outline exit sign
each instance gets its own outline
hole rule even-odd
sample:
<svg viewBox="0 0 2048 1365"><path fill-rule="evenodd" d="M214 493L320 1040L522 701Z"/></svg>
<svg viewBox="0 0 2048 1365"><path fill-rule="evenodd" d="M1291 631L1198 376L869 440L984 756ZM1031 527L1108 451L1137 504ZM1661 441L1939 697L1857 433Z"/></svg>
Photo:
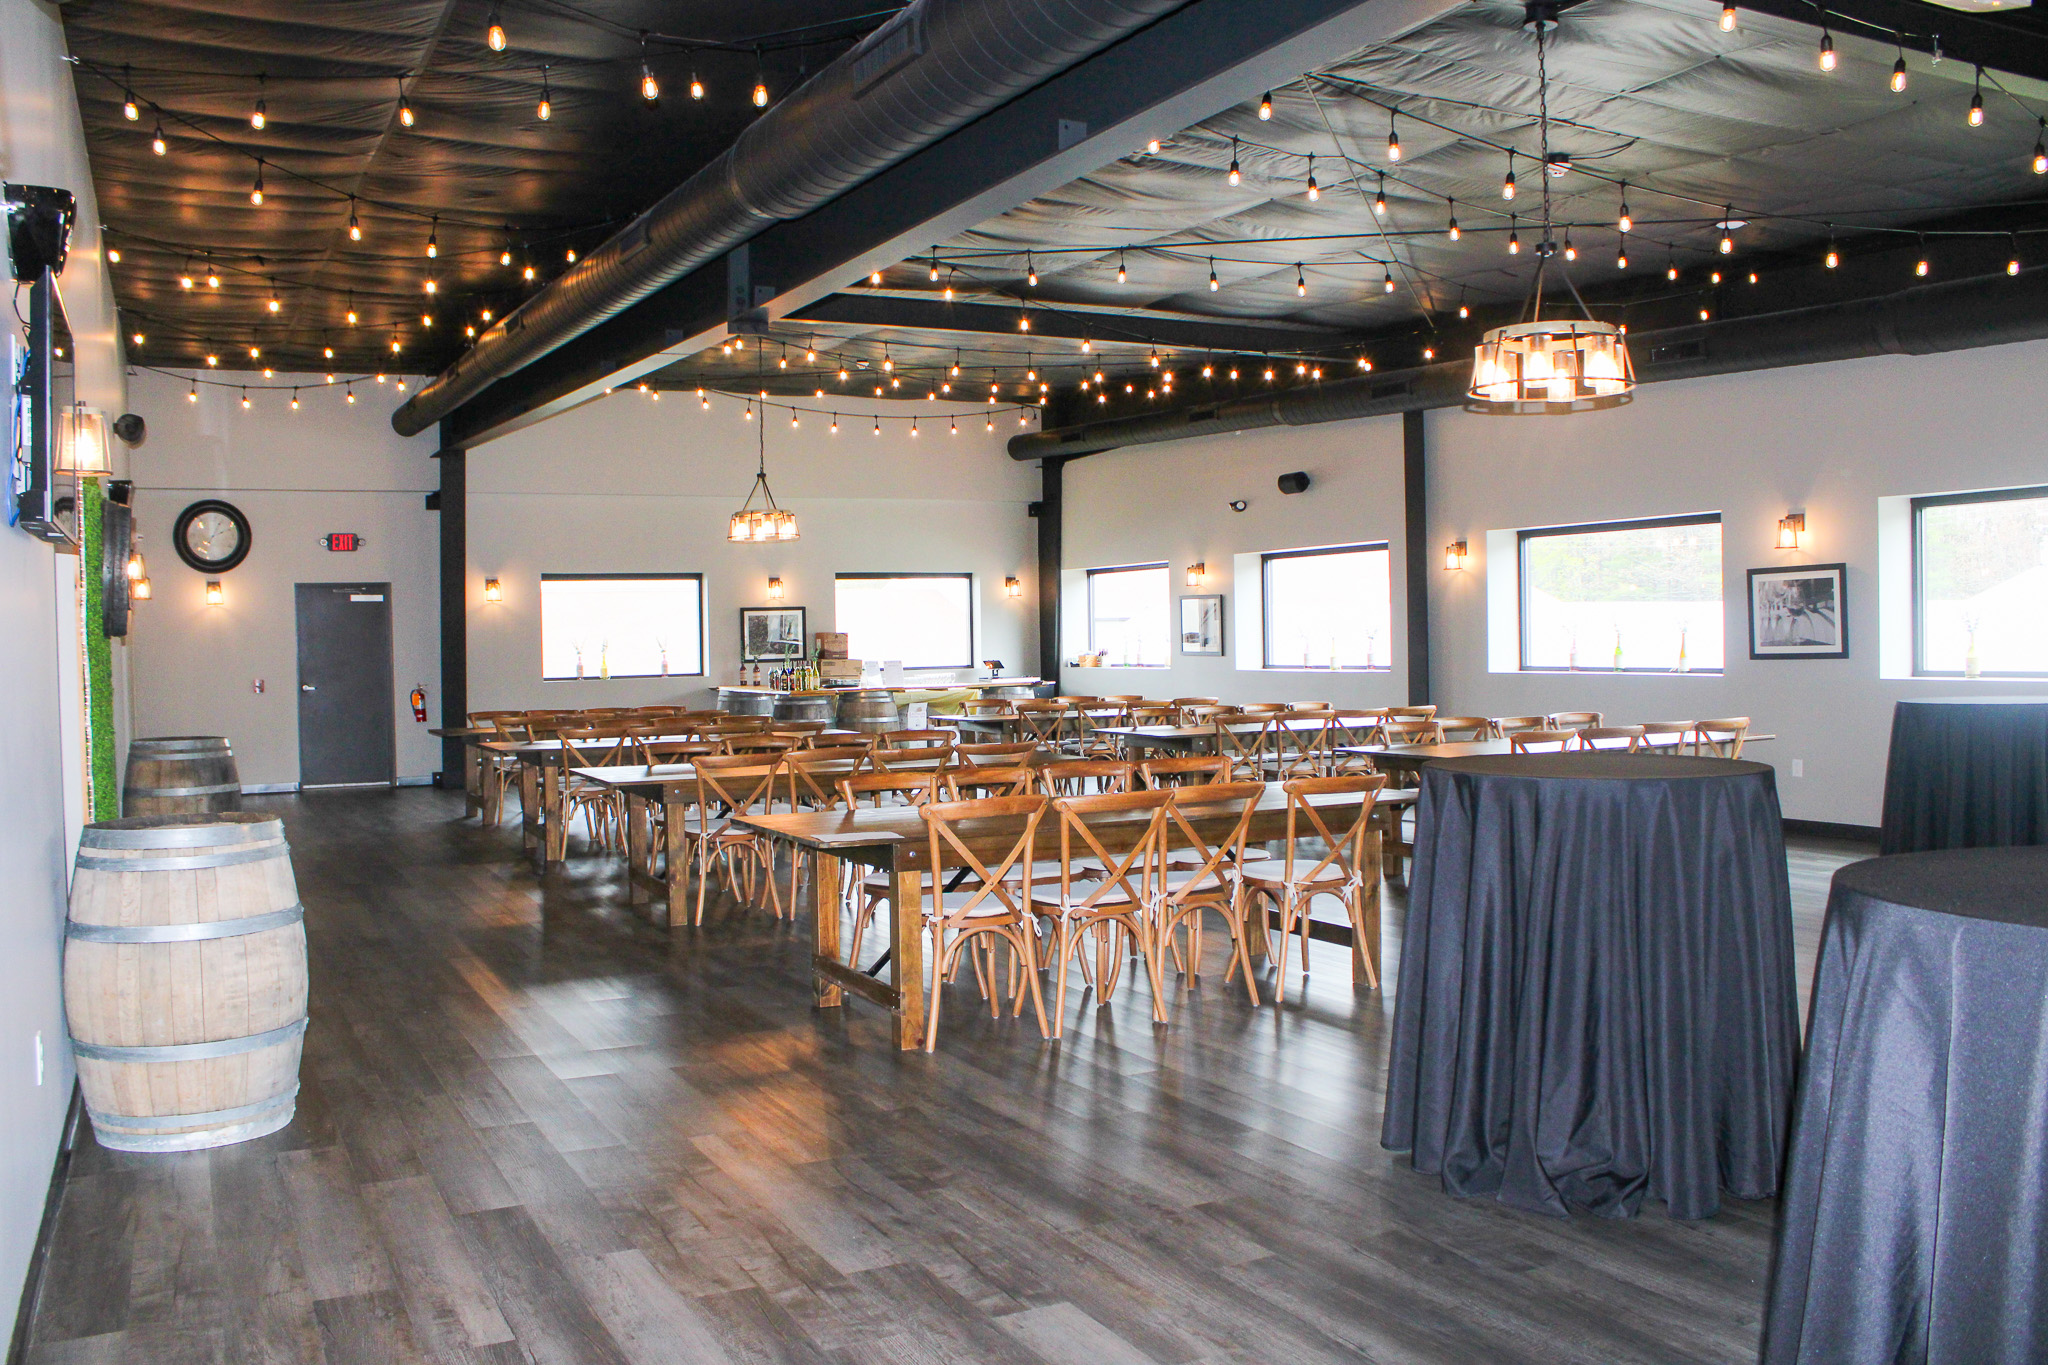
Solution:
<svg viewBox="0 0 2048 1365"><path fill-rule="evenodd" d="M342 532L334 532L321 537L320 542L323 548L335 552L352 552L360 549L364 543L363 538L358 533Z"/></svg>

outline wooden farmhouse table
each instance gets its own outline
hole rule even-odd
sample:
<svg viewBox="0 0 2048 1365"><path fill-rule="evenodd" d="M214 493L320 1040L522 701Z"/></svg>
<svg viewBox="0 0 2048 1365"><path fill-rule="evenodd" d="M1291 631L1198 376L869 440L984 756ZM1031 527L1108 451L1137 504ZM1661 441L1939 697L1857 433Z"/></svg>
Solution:
<svg viewBox="0 0 2048 1365"><path fill-rule="evenodd" d="M1126 748L1153 749L1176 754L1215 752L1216 724L1208 723L1199 725L1098 726L1095 734L1119 739ZM1295 732L1316 732L1325 722L1311 719L1278 722L1276 727ZM1231 721L1241 720L1255 724L1259 716L1227 718Z"/></svg>
<svg viewBox="0 0 2048 1365"><path fill-rule="evenodd" d="M465 799L465 818L479 814L483 807L485 753L481 746L482 737L498 733L495 729L472 727L443 727L429 729L428 733L437 737L461 739L464 745L463 776Z"/></svg>
<svg viewBox="0 0 2048 1365"><path fill-rule="evenodd" d="M915 807L746 816L735 823L818 856L813 923L816 1003L823 1008L840 1007L848 990L894 1013L897 1045L904 1050L922 1048L925 1033L923 879L954 864L933 868L927 829ZM838 912L843 863L886 872L891 876L886 984L844 960ZM1362 979L1366 961L1379 976L1380 943L1377 878L1366 903L1367 941L1355 943L1348 925L1311 921L1310 936L1347 945L1352 949L1354 981ZM960 822L953 829L978 856L995 861L1008 852L1023 831L1022 817ZM1285 838L1287 797L1279 783L1269 783L1253 814L1246 842L1267 843ZM1128 851L1148 827L1151 812L1137 811L1125 817L1093 820L1090 825L1110 853ZM1356 795L1313 797L1311 803L1333 814L1333 825L1360 807ZM1197 821L1196 830L1206 839L1220 840L1229 834L1229 820ZM1251 950L1263 953L1264 928L1254 917ZM1412 792L1387 793L1397 803L1412 800ZM1377 864L1377 834L1369 862Z"/></svg>

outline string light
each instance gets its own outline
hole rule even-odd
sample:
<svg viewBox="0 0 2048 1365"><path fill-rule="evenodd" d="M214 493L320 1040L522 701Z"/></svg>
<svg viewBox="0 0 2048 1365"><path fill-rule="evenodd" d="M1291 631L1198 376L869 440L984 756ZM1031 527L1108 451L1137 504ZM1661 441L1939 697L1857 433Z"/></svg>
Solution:
<svg viewBox="0 0 2048 1365"><path fill-rule="evenodd" d="M1502 198L1506 200L1514 200L1516 193L1516 178L1514 168L1514 152L1510 149L1507 155L1507 169L1501 191Z"/></svg>
<svg viewBox="0 0 2048 1365"><path fill-rule="evenodd" d="M1914 272L1917 277L1926 277L1929 273L1930 265L1926 255L1924 234L1921 234L1919 240L1920 250Z"/></svg>
<svg viewBox="0 0 2048 1365"><path fill-rule="evenodd" d="M876 437L880 437L882 432L878 416L875 420L872 434Z"/></svg>
<svg viewBox="0 0 2048 1365"><path fill-rule="evenodd" d="M1210 268L1208 284L1210 292L1214 293L1220 291L1220 281L1216 272L1213 256L1210 260Z"/></svg>
<svg viewBox="0 0 2048 1365"><path fill-rule="evenodd" d="M410 105L405 86L405 77L397 77L399 103L398 108L398 116L401 126L408 128L414 127L415 122L414 111Z"/></svg>
<svg viewBox="0 0 2048 1365"><path fill-rule="evenodd" d="M1617 244L1616 269L1627 270L1629 263L1625 244Z"/></svg>
<svg viewBox="0 0 2048 1365"><path fill-rule="evenodd" d="M1516 216L1511 214L1511 231L1507 243L1507 252L1512 255L1518 255L1520 251L1520 244Z"/></svg>
<svg viewBox="0 0 2048 1365"><path fill-rule="evenodd" d="M1447 231L1448 239L1454 242L1461 240L1461 233L1455 212L1455 199L1447 201L1449 212Z"/></svg>
<svg viewBox="0 0 2048 1365"><path fill-rule="evenodd" d="M1238 154L1238 139L1233 135L1232 142L1232 158L1228 169L1227 178L1229 185L1235 187L1241 184L1242 178Z"/></svg>
<svg viewBox="0 0 2048 1365"><path fill-rule="evenodd" d="M705 96L705 88L694 69L691 74L689 89L689 95L692 100L699 101L703 100Z"/></svg>
<svg viewBox="0 0 2048 1365"><path fill-rule="evenodd" d="M346 386L345 393L345 400L348 405L355 405L356 399L351 385Z"/></svg>
<svg viewBox="0 0 2048 1365"><path fill-rule="evenodd" d="M1273 115L1272 97L1269 91L1261 99L1258 111L1258 116L1261 121L1270 121Z"/></svg>
<svg viewBox="0 0 2048 1365"><path fill-rule="evenodd" d="M196 385L196 376L194 376L190 382L187 396L188 402L195 403L199 400Z"/></svg>
<svg viewBox="0 0 2048 1365"><path fill-rule="evenodd" d="M267 105L263 96L265 76L258 74L259 96L251 112L249 120L251 128L256 131L264 130L267 123Z"/></svg>
<svg viewBox="0 0 2048 1365"><path fill-rule="evenodd" d="M494 3L490 12L486 36L487 46L494 52L503 52L507 49L508 37L502 22L499 5Z"/></svg>
<svg viewBox="0 0 2048 1365"><path fill-rule="evenodd" d="M1396 285L1391 275L1390 262L1387 267L1383 281L1383 293L1390 294L1395 293Z"/></svg>
<svg viewBox="0 0 2048 1365"><path fill-rule="evenodd" d="M124 94L123 113L125 118L131 122L139 121L140 108L131 88L127 88L127 79L130 68L125 64L123 66Z"/></svg>
<svg viewBox="0 0 2048 1365"><path fill-rule="evenodd" d="M267 310L274 315L281 312L281 300L278 296L273 279L271 284L269 297L267 301Z"/></svg>
<svg viewBox="0 0 2048 1365"><path fill-rule="evenodd" d="M1300 297L1305 297L1307 292L1305 278L1302 273L1302 265L1298 261L1297 266L1297 295Z"/></svg>
<svg viewBox="0 0 2048 1365"><path fill-rule="evenodd" d="M1667 266L1666 275L1667 281L1676 282L1679 278L1680 273L1674 259L1667 252Z"/></svg>
<svg viewBox="0 0 2048 1365"><path fill-rule="evenodd" d="M1027 266L1026 279L1028 287L1036 288L1038 284L1038 278L1031 252L1027 251Z"/></svg>
<svg viewBox="0 0 2048 1365"><path fill-rule="evenodd" d="M1161 141L1157 138L1148 139L1147 152L1154 155L1158 154L1161 148Z"/></svg>
<svg viewBox="0 0 2048 1365"><path fill-rule="evenodd" d="M425 255L430 259L438 257L438 217L436 214L432 219L430 225L430 234L425 247Z"/></svg>
<svg viewBox="0 0 2048 1365"><path fill-rule="evenodd" d="M254 180L250 194L250 201L253 206L261 206L264 202L264 191L263 174L264 160L258 157Z"/></svg>
<svg viewBox="0 0 2048 1365"><path fill-rule="evenodd" d="M550 121L552 117L552 111L551 92L548 73L550 68L545 64L541 67L543 80L543 93L538 103L536 111L539 121L546 122Z"/></svg>
<svg viewBox="0 0 2048 1365"><path fill-rule="evenodd" d="M1968 127L1980 127L1984 121L1984 110L1981 89L1983 67L1980 65L1975 68L1975 76L1973 94L1967 117Z"/></svg>
<svg viewBox="0 0 2048 1365"><path fill-rule="evenodd" d="M155 124L151 142L151 148L154 154L160 157L166 156L168 152L168 144L159 118Z"/></svg>
<svg viewBox="0 0 2048 1365"><path fill-rule="evenodd" d="M1825 268L1832 270L1838 267L1840 261L1839 250L1835 240L1831 236L1824 259Z"/></svg>
<svg viewBox="0 0 2048 1365"><path fill-rule="evenodd" d="M1384 191L1385 172L1379 172L1378 181L1373 207L1375 214L1383 218L1387 215L1388 207Z"/></svg>
<svg viewBox="0 0 2048 1365"><path fill-rule="evenodd" d="M1632 231L1634 224L1626 199L1627 185L1625 181L1620 184L1621 195L1618 214L1617 225L1618 232L1626 234Z"/></svg>
<svg viewBox="0 0 2048 1365"><path fill-rule="evenodd" d="M765 108L769 102L769 91L766 84L761 46L756 46L756 62L757 74L751 97L756 108Z"/></svg>
<svg viewBox="0 0 2048 1365"><path fill-rule="evenodd" d="M642 60L642 76L640 84L640 92L644 101L651 105L659 100L660 87L649 65L647 50L647 34L643 31L640 36L640 41Z"/></svg>
<svg viewBox="0 0 2048 1365"><path fill-rule="evenodd" d="M1903 35L1895 32L1897 56L1890 78L1889 87L1893 93L1902 93L1907 89L1908 73L1903 51Z"/></svg>
<svg viewBox="0 0 2048 1365"><path fill-rule="evenodd" d="M1819 69L1825 73L1831 73L1836 69L1837 59L1830 32L1824 26L1818 57Z"/></svg>
<svg viewBox="0 0 2048 1365"><path fill-rule="evenodd" d="M289 405L291 410L295 412L300 410L301 405L298 395L298 389L294 387Z"/></svg>
<svg viewBox="0 0 2048 1365"><path fill-rule="evenodd" d="M1119 284L1125 283L1128 277L1124 253L1120 249L1119 254L1119 263L1117 273L1117 280ZM1088 349L1086 340L1084 336L1084 352Z"/></svg>
<svg viewBox="0 0 2048 1365"><path fill-rule="evenodd" d="M349 295L346 310L346 324L351 327L358 325L358 314L353 305L351 291Z"/></svg>
<svg viewBox="0 0 2048 1365"><path fill-rule="evenodd" d="M1398 136L1395 111L1389 109L1389 134L1387 146L1387 160L1391 163L1398 163L1401 159L1402 151Z"/></svg>
<svg viewBox="0 0 2048 1365"><path fill-rule="evenodd" d="M1563 254L1566 262L1574 262L1577 258L1577 253L1570 236L1569 228L1567 227L1563 243Z"/></svg>
<svg viewBox="0 0 2048 1365"><path fill-rule="evenodd" d="M356 209L356 201L354 196L350 196L349 203L349 217L347 231L348 236L351 241L361 242L363 236Z"/></svg>
<svg viewBox="0 0 2048 1365"><path fill-rule="evenodd" d="M2005 272L2010 276L2016 276L2020 270L2020 264L2016 233L2009 233L2010 253Z"/></svg>
<svg viewBox="0 0 2048 1365"><path fill-rule="evenodd" d="M2040 130L2031 160L2031 168L2036 175L2048 174L2048 118L2040 121Z"/></svg>
<svg viewBox="0 0 2048 1365"><path fill-rule="evenodd" d="M251 409L252 405L246 387L241 388L240 406L245 410Z"/></svg>
<svg viewBox="0 0 2048 1365"><path fill-rule="evenodd" d="M110 247L106 253L107 259L110 264L120 264L122 257L119 249Z"/></svg>
<svg viewBox="0 0 2048 1365"><path fill-rule="evenodd" d="M1735 247L1732 237L1733 223L1732 204L1724 208L1724 218L1722 224L1722 234L1719 241L1719 250L1722 255L1731 255Z"/></svg>
<svg viewBox="0 0 2048 1365"><path fill-rule="evenodd" d="M1724 32L1732 32L1736 29L1737 21L1737 7L1733 4L1723 4L1719 24L1720 30Z"/></svg>
<svg viewBox="0 0 2048 1365"><path fill-rule="evenodd" d="M189 291L194 287L194 277L191 271L190 263L188 259L179 277L180 288Z"/></svg>
<svg viewBox="0 0 2048 1365"><path fill-rule="evenodd" d="M1458 315L1460 319L1469 319L1470 315L1470 311L1468 303L1466 302L1464 289L1461 287Z"/></svg>

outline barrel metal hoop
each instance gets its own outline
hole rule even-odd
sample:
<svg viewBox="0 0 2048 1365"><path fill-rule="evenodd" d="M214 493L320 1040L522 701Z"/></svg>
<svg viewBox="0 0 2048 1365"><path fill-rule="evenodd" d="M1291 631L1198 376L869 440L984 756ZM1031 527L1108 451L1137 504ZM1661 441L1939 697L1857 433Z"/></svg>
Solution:
<svg viewBox="0 0 2048 1365"><path fill-rule="evenodd" d="M139 739L131 742L130 753L140 753L145 758L158 755L213 754L231 754L231 745L225 738L208 738L176 739Z"/></svg>
<svg viewBox="0 0 2048 1365"><path fill-rule="evenodd" d="M77 860L77 869L110 872L185 871L232 866L286 858L289 852L282 843L249 849L190 857L117 859L92 857L82 850Z"/></svg>
<svg viewBox="0 0 2048 1365"><path fill-rule="evenodd" d="M247 843L256 838L283 838L282 821L274 818L243 822L196 822L188 826L162 826L128 829L87 826L81 833L81 847L108 849L140 849L202 847Z"/></svg>
<svg viewBox="0 0 2048 1365"><path fill-rule="evenodd" d="M164 1130L208 1124L223 1124L245 1120L294 1101L300 1092L300 1085L295 1081L288 1089L265 1099L238 1107L207 1112L149 1116L127 1116L95 1111L92 1116L96 1124L146 1130Z"/></svg>
<svg viewBox="0 0 2048 1365"><path fill-rule="evenodd" d="M72 940L85 942L129 944L186 942L232 938L287 927L302 921L305 913L303 904L295 904L282 910L236 919L208 922L149 925L114 925L67 922L66 935Z"/></svg>
<svg viewBox="0 0 2048 1365"><path fill-rule="evenodd" d="M91 1060L125 1063L159 1064L209 1060L244 1054L291 1041L303 1034L309 1022L303 1017L283 1027L240 1037L186 1044L143 1046L123 1046L94 1044L73 1040L73 1050L78 1057Z"/></svg>
<svg viewBox="0 0 2048 1365"><path fill-rule="evenodd" d="M216 782L211 786L126 786L120 790L127 796L142 796L146 798L153 796L224 796L229 792L242 792L242 784L238 782Z"/></svg>

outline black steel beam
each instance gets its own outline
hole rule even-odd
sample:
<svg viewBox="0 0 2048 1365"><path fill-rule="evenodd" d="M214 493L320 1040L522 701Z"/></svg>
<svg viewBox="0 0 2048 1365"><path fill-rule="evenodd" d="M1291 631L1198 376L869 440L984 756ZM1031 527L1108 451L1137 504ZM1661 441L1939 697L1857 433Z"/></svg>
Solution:
<svg viewBox="0 0 2048 1365"><path fill-rule="evenodd" d="M1060 676L1061 569L1063 552L1063 458L1048 458L1042 462L1042 491L1037 514L1037 556L1039 639L1038 673L1041 679L1058 683Z"/></svg>
<svg viewBox="0 0 2048 1365"><path fill-rule="evenodd" d="M444 444L439 452L440 480L437 505L439 518L439 578L441 727L459 728L467 725L466 557L466 452L458 446L446 445L448 425L442 424ZM442 767L438 776L440 785L452 788L462 786L466 775L466 746L460 738L444 737Z"/></svg>
<svg viewBox="0 0 2048 1365"><path fill-rule="evenodd" d="M894 263L1128 154L1151 136L1165 137L1351 51L1397 36L1457 7L1454 0L1193 0L1184 8L890 169L814 213L767 229L746 245L750 290L772 321L806 308L881 266ZM700 269L490 388L452 415L455 439L470 446L552 415L715 342L730 320L726 267Z"/></svg>
<svg viewBox="0 0 2048 1365"><path fill-rule="evenodd" d="M1428 541L1426 413L1419 411L1404 412L1404 461L1405 541L1408 677L1408 704L1414 707L1431 703L1429 583L1430 554Z"/></svg>
<svg viewBox="0 0 2048 1365"><path fill-rule="evenodd" d="M2017 15L1975 14L1915 0L1827 0L1824 5L1811 0L1739 0L1737 26L1742 11L1759 13L1820 29L1886 42L1899 33L1907 47L1931 54L1937 37L1942 58L2048 82L2048 36Z"/></svg>
<svg viewBox="0 0 2048 1365"><path fill-rule="evenodd" d="M1071 341L1088 338L1105 343L1229 353L1301 352L1319 347L1342 348L1349 339L1346 333L1324 328L1274 326L1192 316L1137 315L1022 306L1015 303L959 302L853 292L834 295L791 315L789 321L871 328L892 328L973 336L1004 335L1016 338L1021 347L1037 336ZM1018 326L1021 316L1031 321L1028 334Z"/></svg>

